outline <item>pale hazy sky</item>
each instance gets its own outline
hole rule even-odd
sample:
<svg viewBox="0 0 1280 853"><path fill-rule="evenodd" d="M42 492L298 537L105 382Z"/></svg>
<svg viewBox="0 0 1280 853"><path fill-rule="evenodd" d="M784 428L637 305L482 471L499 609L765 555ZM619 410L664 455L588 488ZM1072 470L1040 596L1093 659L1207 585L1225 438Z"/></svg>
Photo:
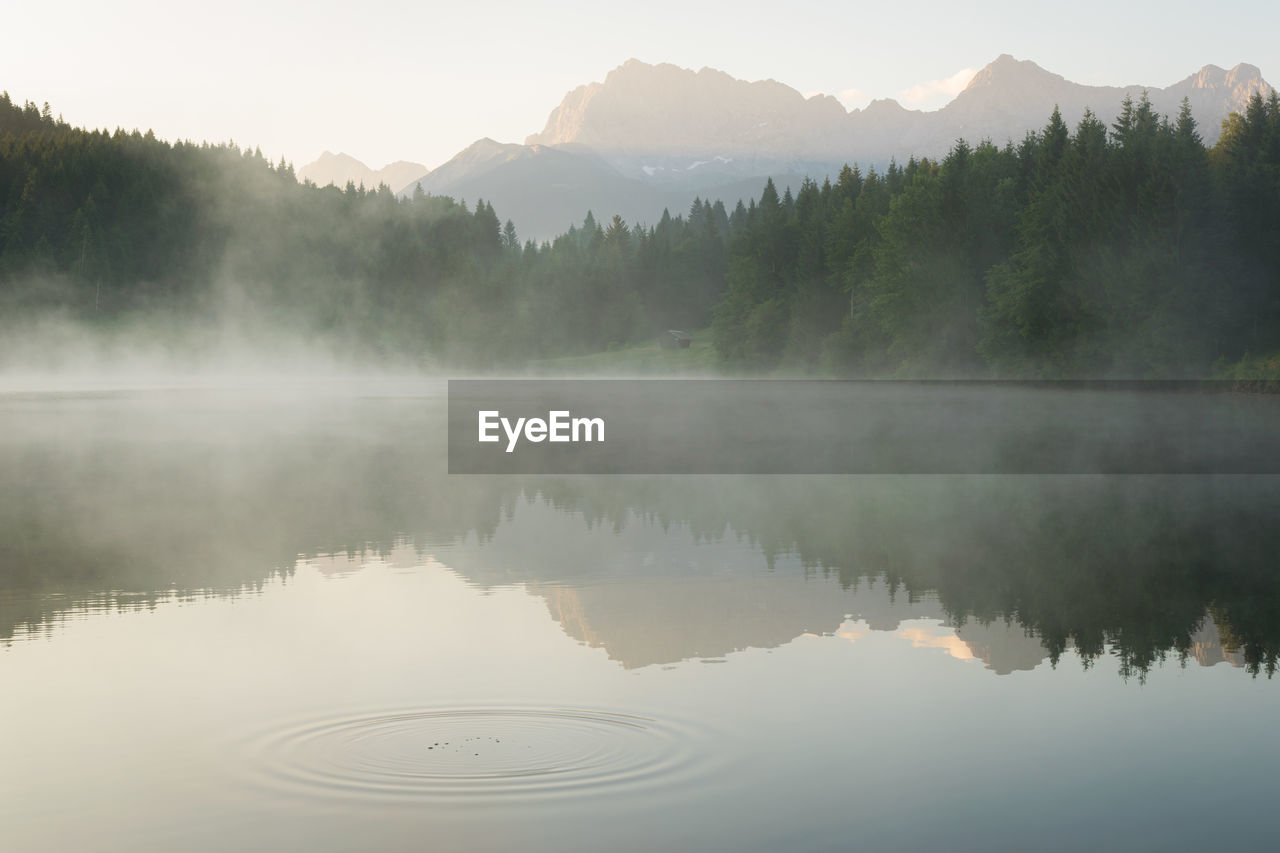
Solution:
<svg viewBox="0 0 1280 853"><path fill-rule="evenodd" d="M1006 51L1083 84L1168 86L1210 63L1229 68L1242 61L1257 65L1271 83L1280 83L1280 3L1243 0L1218 10L1206 2L1071 2L1067 4L919 0L909 6L798 0L733 3L564 1L560 2L401 3L378 0L355 4L220 0L198 4L129 0L122 2L12 3L0 13L0 87L17 100L47 101L73 125L154 129L163 139L233 140L303 166L325 149L348 152L375 168L400 158L436 166L481 136L516 142L539 130L568 89L597 80L630 57L694 68L714 67L746 80L774 78L807 94L826 92L854 107L881 96L933 110L951 98L971 73Z"/></svg>

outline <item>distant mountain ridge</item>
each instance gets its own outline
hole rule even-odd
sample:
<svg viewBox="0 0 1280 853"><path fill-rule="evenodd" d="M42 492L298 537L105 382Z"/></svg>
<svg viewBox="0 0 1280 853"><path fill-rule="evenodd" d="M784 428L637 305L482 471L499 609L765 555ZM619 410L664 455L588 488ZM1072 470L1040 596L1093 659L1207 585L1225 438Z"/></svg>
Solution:
<svg viewBox="0 0 1280 853"><path fill-rule="evenodd" d="M1272 89L1255 66L1241 64L1228 71L1211 65L1170 86L1091 86L1074 83L1033 63L1004 54L981 70L954 100L933 113L906 109L890 98L847 112L836 99L822 94L805 99L799 92L773 80L749 83L708 68L696 72L666 64L654 66L633 59L611 72L603 82L576 88L553 110L542 132L529 136L525 144L559 145L574 143L590 146L625 173L643 170L644 158L731 158L757 164L859 161L866 164L918 156L941 157L959 137L975 144L988 138L997 144L1019 140L1029 131L1041 128L1056 104L1069 124L1075 125L1088 107L1108 124L1115 119L1126 96L1138 99L1145 90L1157 112L1175 115L1184 96L1188 98L1204 139L1211 145L1217 138L1222 118L1243 108L1254 91L1267 96Z"/></svg>
<svg viewBox="0 0 1280 853"><path fill-rule="evenodd" d="M529 136L525 144L561 145L568 143L582 144L603 152L625 151L637 154L750 158L767 151L784 150L794 156L833 154L826 136L847 114L836 98L820 95L806 100L798 91L772 80L747 82L708 67L695 72L668 64L651 65L632 59L608 74L604 83L594 83L572 90L552 112L542 133Z"/></svg>
<svg viewBox="0 0 1280 853"><path fill-rule="evenodd" d="M665 207L679 214L698 196L722 199L730 207L740 198L757 195L767 176L796 187L805 175L820 180L848 164L882 168L893 158L942 157L960 137L974 145L987 138L999 146L1043 128L1055 105L1071 127L1090 109L1108 125L1116 119L1126 96L1137 101L1145 91L1156 111L1173 117L1186 97L1207 145L1217 140L1223 118L1244 108L1252 94L1273 92L1257 67L1242 63L1228 70L1210 64L1170 86L1090 86L1072 82L1033 63L1004 53L977 73L963 91L943 108L930 112L907 109L893 99L880 99L850 112L828 94L808 97L776 80L748 82L710 68L695 71L668 64L651 65L633 58L609 73L603 81L576 87L551 112L543 129L520 144L481 139L435 170L365 179L366 187L383 180L394 190L409 195L420 185L427 192L492 203L501 219L513 219L522 237L542 240L557 235L592 210L600 220L619 214L629 222L655 223ZM357 174L358 161L327 153L298 174Z"/></svg>
<svg viewBox="0 0 1280 853"><path fill-rule="evenodd" d="M309 180L320 186L332 185L343 187L349 182L372 190L384 183L393 190L397 190L422 177L430 171L424 165L406 161L397 161L375 171L350 155L325 151L318 159L300 168L297 173L299 180Z"/></svg>

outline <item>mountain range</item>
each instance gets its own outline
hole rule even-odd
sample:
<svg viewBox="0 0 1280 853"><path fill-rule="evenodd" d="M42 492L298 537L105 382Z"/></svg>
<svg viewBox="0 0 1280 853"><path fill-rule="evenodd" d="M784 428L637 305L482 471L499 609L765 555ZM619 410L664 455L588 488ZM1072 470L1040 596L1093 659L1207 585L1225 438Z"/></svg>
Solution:
<svg viewBox="0 0 1280 853"><path fill-rule="evenodd" d="M775 80L747 82L713 69L690 70L667 64L652 65L633 59L610 72L604 80L575 88L553 109L543 130L514 145L481 139L438 168L414 174L409 163L395 163L376 173L346 155L327 154L298 172L318 183L384 183L403 195L421 188L427 192L492 203L501 219L513 219L522 238L547 239L582 221L588 209L604 221L616 213L629 222L655 223L665 208L682 213L696 196L721 199L731 207L738 199L757 196L767 176L795 188L806 175L821 181L847 163L883 169L893 158L942 157L960 137L975 145L985 139L1000 145L1042 128L1056 105L1070 127L1090 108L1104 123L1114 122L1126 97L1138 100L1145 91L1156 111L1173 117L1186 97L1206 144L1216 142L1224 117L1243 109L1252 94L1273 91L1257 67L1242 63L1228 70L1210 64L1169 87L1081 85L1006 53L979 71L957 97L937 111L908 110L892 99L874 100L865 108L848 111L829 95L807 96Z"/></svg>
<svg viewBox="0 0 1280 853"><path fill-rule="evenodd" d="M400 188L409 185L426 175L430 170L422 164L404 161L397 161L375 171L350 155L325 151L318 159L300 168L297 173L298 180L308 180L320 186L332 184L341 187L349 182L372 189L384 184L389 187Z"/></svg>

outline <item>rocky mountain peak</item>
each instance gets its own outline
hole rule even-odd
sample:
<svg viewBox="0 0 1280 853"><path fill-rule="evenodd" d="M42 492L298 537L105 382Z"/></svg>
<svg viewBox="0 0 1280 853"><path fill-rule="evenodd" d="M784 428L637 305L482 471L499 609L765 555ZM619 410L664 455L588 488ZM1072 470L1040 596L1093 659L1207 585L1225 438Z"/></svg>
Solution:
<svg viewBox="0 0 1280 853"><path fill-rule="evenodd" d="M1243 87L1250 90L1262 88L1267 88L1258 67L1247 63L1240 63L1228 70L1209 63L1187 81L1193 89L1214 89L1235 90Z"/></svg>
<svg viewBox="0 0 1280 853"><path fill-rule="evenodd" d="M1227 73L1227 79L1229 84L1238 84L1249 81L1262 79L1261 71L1257 66L1245 63L1239 63Z"/></svg>
<svg viewBox="0 0 1280 853"><path fill-rule="evenodd" d="M980 70L972 79L961 94L987 89L1010 89L1023 90L1048 84L1057 84L1066 81L1060 75L1054 74L1044 69L1031 60L1018 60L1009 54L1003 54Z"/></svg>
<svg viewBox="0 0 1280 853"><path fill-rule="evenodd" d="M892 98L881 98L873 100L864 108L860 112L864 114L895 114L909 112L901 103Z"/></svg>
<svg viewBox="0 0 1280 853"><path fill-rule="evenodd" d="M831 98L806 99L797 90L773 80L747 82L710 67L695 71L668 64L651 65L634 58L609 72L604 81L576 88L552 111L542 132L527 137L526 144L560 145L577 142L604 152L665 152L696 157L732 156L763 145L766 149L782 144L791 148L844 120L846 114L839 102Z"/></svg>

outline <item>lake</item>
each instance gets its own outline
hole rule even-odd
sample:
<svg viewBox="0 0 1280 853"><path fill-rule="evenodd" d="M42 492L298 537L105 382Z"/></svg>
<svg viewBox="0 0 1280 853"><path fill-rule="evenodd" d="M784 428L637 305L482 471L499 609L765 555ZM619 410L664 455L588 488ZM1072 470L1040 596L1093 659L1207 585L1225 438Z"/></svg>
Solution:
<svg viewBox="0 0 1280 853"><path fill-rule="evenodd" d="M1243 475L457 476L447 474L444 383L384 382L239 389L0 393L0 849L101 851L248 850L566 850L1271 849L1280 830L1276 808L1280 704L1280 476ZM1248 408L1280 406L1275 399L1249 398Z"/></svg>

